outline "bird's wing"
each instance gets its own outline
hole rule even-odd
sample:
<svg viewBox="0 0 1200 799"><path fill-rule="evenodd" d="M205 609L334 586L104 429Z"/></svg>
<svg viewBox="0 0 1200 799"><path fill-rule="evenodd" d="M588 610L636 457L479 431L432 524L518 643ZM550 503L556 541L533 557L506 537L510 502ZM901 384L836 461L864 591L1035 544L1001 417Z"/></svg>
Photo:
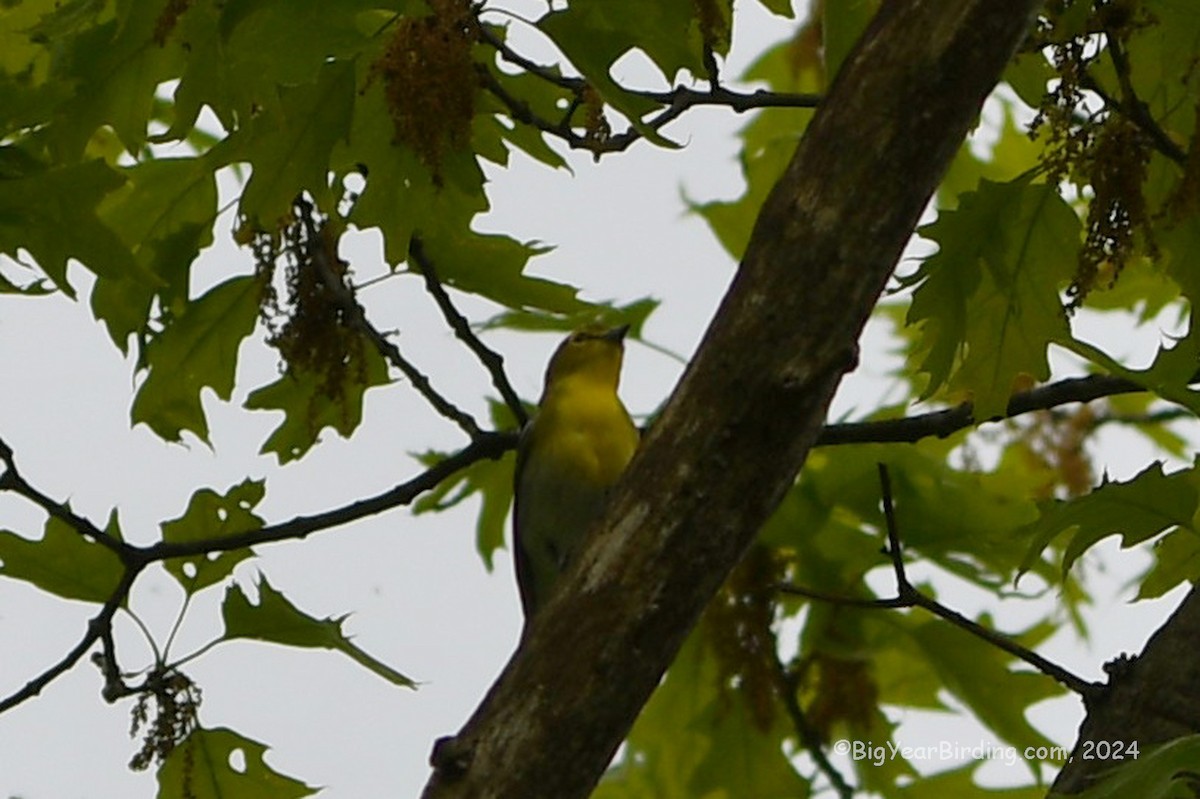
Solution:
<svg viewBox="0 0 1200 799"><path fill-rule="evenodd" d="M530 420L522 429L518 442L513 484L513 554L519 591L524 615L528 619L536 606L536 598L534 594L534 577L528 552L522 544L519 531L522 517L521 501L522 489L522 479L528 459L533 433L534 420Z"/></svg>

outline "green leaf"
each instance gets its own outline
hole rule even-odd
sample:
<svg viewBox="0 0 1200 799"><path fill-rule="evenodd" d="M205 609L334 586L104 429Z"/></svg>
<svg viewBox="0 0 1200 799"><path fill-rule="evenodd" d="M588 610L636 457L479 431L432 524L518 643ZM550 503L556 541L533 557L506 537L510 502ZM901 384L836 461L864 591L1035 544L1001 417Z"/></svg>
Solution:
<svg viewBox="0 0 1200 799"><path fill-rule="evenodd" d="M499 68L493 63L488 65L491 76L511 96L517 98L537 117L544 120L558 119L563 115L562 102L569 102L573 95L570 91L543 78L524 71L513 74ZM498 115L507 119L500 134L511 146L517 148L547 166L570 170L570 166L562 155L548 144L548 135L537 127L512 118L513 112L490 92L477 95L477 111ZM489 26L490 32L500 40L506 39L507 27ZM557 77L562 75L557 65L543 68L548 74Z"/></svg>
<svg viewBox="0 0 1200 799"><path fill-rule="evenodd" d="M245 407L252 410L281 410L286 417L262 445L261 454L274 453L279 463L284 464L303 457L319 440L321 431L331 427L345 438L350 437L362 421L363 399L367 389L389 383L387 363L373 345L365 344L360 350L363 361L360 369L351 365L342 371L342 382L334 388L330 386L326 377L307 370L290 369L274 383L258 388L247 397Z"/></svg>
<svg viewBox="0 0 1200 799"><path fill-rule="evenodd" d="M631 327L626 340L641 340L646 319L660 306L660 301L648 297L622 305L609 302L587 303L587 309L568 315L552 314L534 310L524 311L505 311L483 322L480 326L483 330L504 329L537 332L557 332L568 333L585 325L592 324L602 327L614 327L627 324Z"/></svg>
<svg viewBox="0 0 1200 799"><path fill-rule="evenodd" d="M227 4L221 10L220 29L226 40L231 76L234 80L257 80L274 85L292 85L317 82L319 71L325 68L330 60L348 58L369 44L375 30L358 24L357 14L381 6L396 6L395 12L405 14L422 7L419 2L379 3L369 0L347 0L334 4L318 0L259 0Z"/></svg>
<svg viewBox="0 0 1200 799"><path fill-rule="evenodd" d="M208 489L201 489L194 492L182 517L161 523L163 542L178 544L220 539L261 528L265 520L252 512L265 495L265 482L247 479L222 495ZM230 576L236 564L252 556L252 549L245 548L228 551L167 559L163 565L187 593L193 594Z"/></svg>
<svg viewBox="0 0 1200 799"><path fill-rule="evenodd" d="M1015 180L1037 167L1042 151L1040 145L1031 139L1021 124L1014 104L1002 101L1003 117L997 139L985 156L977 156L971 140L963 143L938 187L938 203L942 208L951 209L957 206L960 195L978 190L981 181L1006 182Z"/></svg>
<svg viewBox="0 0 1200 799"><path fill-rule="evenodd" d="M296 779L280 774L264 762L267 746L226 728L196 728L174 749L158 770L158 799L231 799L235 797L254 797L258 799L299 799L315 794L317 790Z"/></svg>
<svg viewBox="0 0 1200 799"><path fill-rule="evenodd" d="M480 460L439 483L436 488L421 495L413 505L413 513L420 514L445 510L476 494L482 499L476 526L477 547L489 572L494 568L494 553L504 546L508 512L512 502L515 453L510 452L498 460ZM428 452L417 457L427 467L440 462L448 456L444 453Z"/></svg>
<svg viewBox="0 0 1200 799"><path fill-rule="evenodd" d="M1187 0L1145 0L1145 11L1157 24L1135 27L1126 45L1126 56L1136 67L1129 74L1134 93L1148 105L1148 110L1158 124L1178 141L1189 141L1195 131L1195 107L1200 98L1200 90L1191 79L1197 53L1200 49L1200 17L1196 13L1195 5ZM1118 85L1114 80L1109 86Z"/></svg>
<svg viewBox="0 0 1200 799"><path fill-rule="evenodd" d="M577 289L545 279L526 276L524 270L530 257L546 252L550 248L534 243L522 243L503 235L493 235L439 228L423 238L426 254L436 266L440 279L448 285L463 291L485 297L511 309L537 309L558 314L570 314L589 310L589 306L577 298Z"/></svg>
<svg viewBox="0 0 1200 799"><path fill-rule="evenodd" d="M148 124L153 111L155 91L160 84L177 76L185 58L185 50L180 46L164 47L154 40L154 32L162 7L153 3L119 4L115 18L80 19L81 24L71 24L70 36L46 31L43 35L58 41L59 47L52 74L53 78L74 87L70 100L60 104L46 133L56 155L65 162L78 158L95 132L104 125L110 125L130 154L139 151L146 142ZM86 4L68 4L77 8Z"/></svg>
<svg viewBox="0 0 1200 799"><path fill-rule="evenodd" d="M176 20L167 44L186 43L190 53L175 93L176 117L164 138L183 139L204 106L212 109L226 130L232 131L262 111L273 117L278 111L279 87L313 86L322 70L331 67L330 62L370 61L382 38L376 35L389 16L364 25L363 14L379 5L369 0L347 0L335 4L318 0L259 0L252 2L191 4ZM405 15L424 11L423 0L387 3L392 13Z"/></svg>
<svg viewBox="0 0 1200 799"><path fill-rule="evenodd" d="M626 741L626 751L619 761L611 766L593 795L593 799L692 799L689 781L707 751L713 744L708 731L694 723L717 698L717 664L697 629L687 639L663 680L642 710Z"/></svg>
<svg viewBox="0 0 1200 799"><path fill-rule="evenodd" d="M1132 547L1169 528L1178 527L1190 528L1197 511L1200 494L1196 485L1197 477L1196 467L1166 474L1161 463L1155 462L1127 482L1105 482L1087 495L1067 501L1057 500L1044 507L1040 518L1019 532L1031 542L1021 569L1027 568L1055 538L1065 533L1070 536L1063 553L1062 570L1064 577L1078 558L1088 549L1110 535L1120 534L1123 548Z"/></svg>
<svg viewBox="0 0 1200 799"><path fill-rule="evenodd" d="M54 0L27 0L19 3L6 3L0 6L0 75L4 74L22 77L28 88L45 86L52 57L46 36L41 35L42 18L62 10L60 4Z"/></svg>
<svg viewBox="0 0 1200 799"><path fill-rule="evenodd" d="M1013 89L1024 104L1032 109L1039 107L1051 81L1056 79L1057 75L1042 51L1027 53L1019 53L1009 64L1005 71L1003 80Z"/></svg>
<svg viewBox="0 0 1200 799"><path fill-rule="evenodd" d="M694 722L697 727L708 730L709 746L687 783L692 796L769 797L804 799L810 795L811 785L796 771L785 752L782 718L777 718L775 728L764 732L757 725L751 715L745 701L735 700L731 702L713 702Z"/></svg>
<svg viewBox="0 0 1200 799"><path fill-rule="evenodd" d="M32 541L5 530L0 530L0 575L29 582L46 591L61 597L99 603L108 601L122 578L124 567L116 554L102 545L83 536L63 521L51 516L46 520L42 540ZM116 539L122 538L115 509L104 531Z"/></svg>
<svg viewBox="0 0 1200 799"><path fill-rule="evenodd" d="M638 0L577 0L564 9L551 11L537 21L539 29L551 38L605 102L617 110L650 141L663 146L675 146L641 122L643 117L657 107L654 102L625 91L613 78L610 71L613 64L631 49L640 49L656 64L667 81L672 81L679 69L687 69L694 75L703 75L701 38L693 4L688 0L666 0L647 4Z"/></svg>
<svg viewBox="0 0 1200 799"><path fill-rule="evenodd" d="M252 175L241 196L239 209L245 218L257 221L264 229L272 230L289 214L294 198L303 191L310 192L320 207L330 208L333 198L329 190L328 176L331 156L335 144L349 135L356 90L353 64L334 62L322 69L316 82L281 88L278 95L277 114L266 111L256 116L247 130L243 153L252 168Z"/></svg>
<svg viewBox="0 0 1200 799"><path fill-rule="evenodd" d="M792 6L792 0L759 0L763 7L775 14L791 20L795 15Z"/></svg>
<svg viewBox="0 0 1200 799"><path fill-rule="evenodd" d="M1180 527L1170 531L1155 541L1152 551L1154 561L1151 567L1143 574L1135 601L1160 598L1180 584L1195 582L1200 579L1200 536L1193 529Z"/></svg>
<svg viewBox="0 0 1200 799"><path fill-rule="evenodd" d="M771 725L765 730L754 720L744 698L735 690L724 689L712 643L701 624L690 635L662 681L642 711L627 740L624 756L609 769L593 796L597 799L691 799L695 797L750 797L802 799L810 794L811 785L793 767L784 748L791 730L781 713L776 714Z"/></svg>
<svg viewBox="0 0 1200 799"><path fill-rule="evenodd" d="M1136 314L1138 324L1144 324L1153 320L1168 306L1179 302L1181 295L1180 285L1172 278L1164 262L1174 263L1177 259L1167 251L1177 245L1169 239L1172 235L1168 232L1155 240L1164 256L1161 261L1146 259L1134 259L1125 266L1116 282L1107 286L1098 286L1089 292L1085 300L1086 307L1103 311L1112 310L1127 311ZM1186 263L1185 270L1190 270L1196 264Z"/></svg>
<svg viewBox="0 0 1200 799"><path fill-rule="evenodd" d="M946 797L971 797L975 799L1044 799L1046 794L1044 785L1035 785L1023 787L1013 787L991 788L978 784L973 777L976 772L986 766L988 761L984 760L968 763L958 768L923 776L887 795L892 799L942 799Z"/></svg>
<svg viewBox="0 0 1200 799"><path fill-rule="evenodd" d="M442 159L440 184L411 149L396 142L394 125L387 108L382 85L379 81L370 82L370 73L360 64L356 84L367 87L355 99L348 143L336 141L331 158L337 175L366 172L366 186L355 203L347 221L361 229L378 228L384 235L384 256L393 266L406 260L410 241L414 232L426 233L430 229L453 230L455 236L467 236L472 218L488 209L483 174L473 153L449 152Z"/></svg>
<svg viewBox="0 0 1200 799"><path fill-rule="evenodd" d="M1188 320L1188 333L1181 339L1168 338L1160 346L1153 363L1146 370L1131 369L1096 346L1078 339L1070 339L1059 342L1065 348L1114 375L1131 380L1164 399L1178 404L1194 413L1200 414L1200 392L1190 388L1200 357L1200 323L1194 306Z"/></svg>
<svg viewBox="0 0 1200 799"><path fill-rule="evenodd" d="M416 687L415 682L387 665L373 658L354 645L341 629L346 617L318 619L305 614L293 605L281 592L276 591L261 574L257 584L259 603L254 605L236 583L228 588L222 606L222 614L225 625L223 640L243 638L297 647L329 649L343 653L360 665L391 683L403 687Z"/></svg>
<svg viewBox="0 0 1200 799"><path fill-rule="evenodd" d="M763 541L795 552L795 578L801 585L832 592L857 590L865 573L886 563L880 552L886 522L880 507L879 463L888 465L899 528L907 552L914 553L995 594L1003 591L1026 553L1026 539L1015 537L1012 530L1034 522L1038 509L1029 496L1034 486L1023 471L982 473L957 470L946 463L946 454L959 442L928 439L917 444L841 446L812 452L797 483L763 531Z"/></svg>
<svg viewBox="0 0 1200 799"><path fill-rule="evenodd" d="M579 46L564 51L574 61L573 55L581 51L588 53L583 59L606 71L625 52L631 49L640 49L657 65L666 81L672 81L679 70L686 69L697 75L703 75L702 42L694 0L661 0L655 3L646 3L635 0L578 0L569 6L567 16L560 13L549 14L539 21L539 27L555 29L561 33L570 28L570 41ZM605 52L612 54L606 62L601 54Z"/></svg>
<svg viewBox="0 0 1200 799"><path fill-rule="evenodd" d="M144 354L149 373L137 392L131 412L132 423L145 423L158 435L168 441L178 441L185 430L208 442L208 428L199 393L206 387L212 388L220 399L228 400L232 392L240 342L253 331L258 314L263 281L253 276L231 278L189 303L184 311L169 326L150 341Z"/></svg>
<svg viewBox="0 0 1200 799"><path fill-rule="evenodd" d="M1196 763L1200 761L1200 735L1192 735L1170 741L1147 752L1139 752L1137 756L1104 773L1098 783L1081 793L1071 794L1071 799L1123 799L1134 795L1142 799L1187 799L1194 796L1194 779ZM1064 795L1053 793L1050 799L1065 799Z"/></svg>
<svg viewBox="0 0 1200 799"><path fill-rule="evenodd" d="M1165 274L1178 284L1177 290L1182 292L1195 306L1200 300L1200 216L1192 214L1172 224L1164 225L1157 229L1155 242L1161 253L1160 263L1165 266ZM1123 272L1118 285L1126 280Z"/></svg>
<svg viewBox="0 0 1200 799"><path fill-rule="evenodd" d="M125 352L130 334L145 333L154 296L159 296L163 306L177 312L186 304L190 267L202 249L212 244L218 201L215 172L218 163L209 158L174 158L149 161L122 169L126 182L121 188L106 197L100 208L100 216L131 250L140 268L118 278L102 276L98 278L92 292L91 303L94 314L104 322L114 343Z"/></svg>
<svg viewBox="0 0 1200 799"><path fill-rule="evenodd" d="M984 180L977 192L962 196L959 209L943 212L935 222L921 229L922 235L938 244L939 252L925 260L912 282L918 283L907 318L910 325L920 325L924 358L920 368L931 377L925 399L946 383L974 397L976 419L988 419L1003 414L1017 379L1023 375L1045 381L1050 375L1046 352L1049 344L1069 339L1070 331L1059 293L1073 273L1079 242L1079 220L1053 187L1021 180L1002 185Z"/></svg>
<svg viewBox="0 0 1200 799"><path fill-rule="evenodd" d="M98 276L118 279L127 276L136 267L132 253L116 234L97 217L97 206L105 196L122 186L124 182L123 176L99 159L48 170L15 179L0 180L0 252L17 260L20 249L27 249L56 287L73 297L73 290L67 281L66 268L69 259L77 259Z"/></svg>

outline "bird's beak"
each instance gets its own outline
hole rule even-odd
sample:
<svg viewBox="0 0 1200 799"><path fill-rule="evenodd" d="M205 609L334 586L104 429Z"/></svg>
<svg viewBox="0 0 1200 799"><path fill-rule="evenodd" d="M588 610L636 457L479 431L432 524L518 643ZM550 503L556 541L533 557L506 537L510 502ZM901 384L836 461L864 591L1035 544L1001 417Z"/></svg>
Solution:
<svg viewBox="0 0 1200 799"><path fill-rule="evenodd" d="M630 328L629 323L606 331L601 337L607 340L618 343L622 343Z"/></svg>

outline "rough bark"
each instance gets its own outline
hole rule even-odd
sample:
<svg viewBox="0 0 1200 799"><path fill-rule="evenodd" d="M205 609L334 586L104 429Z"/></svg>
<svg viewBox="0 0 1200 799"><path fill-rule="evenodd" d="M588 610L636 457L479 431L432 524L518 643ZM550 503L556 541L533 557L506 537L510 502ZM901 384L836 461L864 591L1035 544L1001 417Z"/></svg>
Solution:
<svg viewBox="0 0 1200 799"><path fill-rule="evenodd" d="M1121 658L1107 665L1109 684L1106 691L1089 702L1088 711L1070 759L1051 786L1057 793L1077 793L1086 789L1108 769L1128 761L1132 744L1136 743L1137 757L1145 757L1152 746L1200 731L1200 659L1196 655L1200 639L1200 589L1194 587L1171 617L1150 639L1139 656L1134 659Z"/></svg>
<svg viewBox="0 0 1200 799"><path fill-rule="evenodd" d="M784 174L764 205L736 278L662 417L648 434L584 552L524 636L512 659L461 733L437 745L425 797L549 797L563 799L588 795L698 616L791 484L824 420L827 406L843 373L854 366L857 338L933 190L1028 27L1039 0L889 0L845 63Z"/></svg>

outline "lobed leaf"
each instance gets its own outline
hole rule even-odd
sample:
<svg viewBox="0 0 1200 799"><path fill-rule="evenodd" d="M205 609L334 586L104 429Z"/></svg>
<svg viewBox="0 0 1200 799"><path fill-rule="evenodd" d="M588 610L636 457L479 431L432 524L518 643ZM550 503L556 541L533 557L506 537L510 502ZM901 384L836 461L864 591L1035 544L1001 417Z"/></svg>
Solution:
<svg viewBox="0 0 1200 799"><path fill-rule="evenodd" d="M265 496L265 481L247 479L221 495L210 489L200 489L194 492L182 517L161 523L162 541L172 543L187 543L220 539L261 528L265 521L252 511ZM188 594L194 594L229 577L237 564L253 555L251 548L233 550L168 559L164 563L164 568Z"/></svg>
<svg viewBox="0 0 1200 799"><path fill-rule="evenodd" d="M258 315L262 281L253 275L229 279L188 304L182 313L147 345L144 355L149 374L138 389L131 411L132 423L146 423L159 436L169 441L180 441L182 431L190 431L207 443L209 430L199 395L205 387L212 388L221 400L231 398L240 344L253 331Z"/></svg>
<svg viewBox="0 0 1200 799"><path fill-rule="evenodd" d="M318 619L303 613L280 592L276 590L260 574L257 585L259 604L253 604L239 586L233 584L227 589L221 611L225 627L222 641L243 638L297 647L329 649L343 653L360 665L391 683L403 687L416 687L414 681L367 654L352 643L341 629L345 617Z"/></svg>
<svg viewBox="0 0 1200 799"><path fill-rule="evenodd" d="M6 530L0 530L0 576L25 581L60 597L98 603L107 602L123 577L124 568L117 555L102 545L85 537L58 518L51 517L46 520L42 539L33 541ZM121 538L117 515L115 509L104 531L116 538Z"/></svg>

